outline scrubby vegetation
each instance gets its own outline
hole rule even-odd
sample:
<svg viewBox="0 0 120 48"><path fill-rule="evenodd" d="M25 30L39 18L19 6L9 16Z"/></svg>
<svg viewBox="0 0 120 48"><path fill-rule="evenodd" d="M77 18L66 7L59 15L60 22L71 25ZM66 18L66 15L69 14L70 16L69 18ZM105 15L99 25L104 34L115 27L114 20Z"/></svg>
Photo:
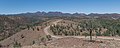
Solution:
<svg viewBox="0 0 120 48"><path fill-rule="evenodd" d="M32 17L20 16L0 16L0 41L5 39L6 38L7 38L18 32L22 30L27 29L29 30L31 27L34 31L34 27L33 29L34 26L42 25L42 23L50 19L44 19L44 17L34 17L30 16ZM38 27L37 30L39 31ZM41 20L41 18L42 18L42 19Z"/></svg>
<svg viewBox="0 0 120 48"><path fill-rule="evenodd" d="M16 48L21 48L21 44L17 42L15 42L13 47Z"/></svg>
<svg viewBox="0 0 120 48"><path fill-rule="evenodd" d="M106 20L98 19L94 19L90 20L83 20L82 23L81 21L79 26L83 27L82 28L82 30L87 29L87 30L90 29L94 30L96 34L96 35L101 36L114 36L118 35L119 37L120 33L120 20L108 20L104 19Z"/></svg>
<svg viewBox="0 0 120 48"><path fill-rule="evenodd" d="M75 36L80 35L80 31L79 33L76 29L76 31L71 29L75 29L70 26L62 26L58 25L54 25L50 27L50 31L51 29L54 35L58 35L71 36ZM71 30L72 30L72 31L71 32Z"/></svg>
<svg viewBox="0 0 120 48"><path fill-rule="evenodd" d="M50 35L44 35L47 33L43 33L47 30L44 31L44 29L48 27L45 27L50 25L50 28L48 30L50 34L56 35L56 37L63 36L72 36L76 37L83 36L90 36L90 40L92 41L92 36L120 36L120 19L118 18L117 18L118 16L115 17L118 19L112 19L113 17L108 15L106 16L102 15L98 16L96 16L93 14L86 15L84 14L80 15L79 13L80 16L73 14L63 14L63 16L59 15L59 16L54 15L54 13L50 14L48 13L44 13L44 14L40 12L40 13L39 15L39 11L37 14L32 13L26 14L14 15L13 17L12 15L6 16L0 16L0 40L1 42L0 47L4 46L7 47L11 45L13 45L13 47L20 47L26 45L32 45L37 44L47 46L49 45L47 43L50 41L54 41L55 36L53 39ZM58 22L57 24L53 25L54 24L53 22L59 19L63 21ZM22 33L18 33L20 30L21 32ZM18 34L16 34L17 32ZM8 38L9 37L11 38ZM9 39L6 39L7 38ZM4 40L5 39L7 40ZM2 40L4 41L1 41ZM3 44L4 43L6 44Z"/></svg>
<svg viewBox="0 0 120 48"><path fill-rule="evenodd" d="M115 20L111 19L100 19L91 18L87 19L71 19L63 20L63 21L58 23L58 25L51 25L50 28L51 32L55 35L70 36L78 36L80 35L89 36L87 35L94 36L92 35L97 36L120 36L120 20L119 19ZM69 24L67 20L71 21Z"/></svg>

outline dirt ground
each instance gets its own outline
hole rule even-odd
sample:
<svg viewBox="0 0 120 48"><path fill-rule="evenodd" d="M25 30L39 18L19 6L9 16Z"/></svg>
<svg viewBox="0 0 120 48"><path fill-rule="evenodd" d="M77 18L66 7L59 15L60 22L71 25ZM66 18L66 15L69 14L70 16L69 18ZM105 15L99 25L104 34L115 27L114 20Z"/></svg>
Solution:
<svg viewBox="0 0 120 48"><path fill-rule="evenodd" d="M120 46L120 41L110 40L105 40L99 39L94 42L89 42L88 40L75 38L70 37L68 38L57 39L48 43L47 46L41 45L37 45L22 47L24 48L28 48L26 47L31 48L119 48Z"/></svg>

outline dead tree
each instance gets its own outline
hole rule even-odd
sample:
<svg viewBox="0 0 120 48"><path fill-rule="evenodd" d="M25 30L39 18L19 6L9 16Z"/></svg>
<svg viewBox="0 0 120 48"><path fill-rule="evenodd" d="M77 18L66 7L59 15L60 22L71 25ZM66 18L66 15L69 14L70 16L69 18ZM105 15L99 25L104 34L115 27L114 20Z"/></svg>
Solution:
<svg viewBox="0 0 120 48"><path fill-rule="evenodd" d="M92 41L92 29L90 29L90 41Z"/></svg>

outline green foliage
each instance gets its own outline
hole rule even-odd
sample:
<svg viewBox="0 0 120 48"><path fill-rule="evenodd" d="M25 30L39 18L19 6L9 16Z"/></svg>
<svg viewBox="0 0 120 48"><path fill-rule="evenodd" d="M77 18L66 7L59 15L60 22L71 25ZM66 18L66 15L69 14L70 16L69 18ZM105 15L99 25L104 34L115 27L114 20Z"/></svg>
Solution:
<svg viewBox="0 0 120 48"><path fill-rule="evenodd" d="M88 36L89 36L89 33L84 33L81 35Z"/></svg>
<svg viewBox="0 0 120 48"><path fill-rule="evenodd" d="M110 31L106 31L108 32L105 32L101 35L105 36L109 36L114 34L110 34Z"/></svg>
<svg viewBox="0 0 120 48"><path fill-rule="evenodd" d="M39 28L37 26L37 31L39 31Z"/></svg>
<svg viewBox="0 0 120 48"><path fill-rule="evenodd" d="M33 40L32 44L35 44L35 41Z"/></svg>
<svg viewBox="0 0 120 48"><path fill-rule="evenodd" d="M47 40L46 37L43 37L42 36L41 41L45 46L47 46L46 43Z"/></svg>
<svg viewBox="0 0 120 48"><path fill-rule="evenodd" d="M21 44L17 42L16 41L13 47L16 48L21 48Z"/></svg>
<svg viewBox="0 0 120 48"><path fill-rule="evenodd" d="M120 36L120 30L118 30L116 31L119 36Z"/></svg>
<svg viewBox="0 0 120 48"><path fill-rule="evenodd" d="M76 36L80 35L80 30L75 30L69 31L70 28L74 29L72 26L71 28L72 24L69 25L71 26L64 26L58 25L50 26L50 30L52 31L54 35L61 35L70 36L74 36L72 35ZM76 33L76 31L77 31L77 32Z"/></svg>
<svg viewBox="0 0 120 48"><path fill-rule="evenodd" d="M27 25L28 30L31 28L29 27L31 26Z"/></svg>
<svg viewBox="0 0 120 48"><path fill-rule="evenodd" d="M46 40L43 36L41 39L42 42L45 42Z"/></svg>
<svg viewBox="0 0 120 48"><path fill-rule="evenodd" d="M96 34L96 35L101 36L102 35L106 36L110 36L111 34L111 36L120 35L120 31L119 33L120 27L120 21L119 20L115 20L101 19L94 19L90 20L85 20L81 21L80 27L81 26L84 30L84 28L89 29L95 30L97 31ZM106 32L102 34L101 35L99 31L101 31L101 28L103 28L107 29L107 32ZM100 30L98 30L96 29L99 28L100 28Z"/></svg>
<svg viewBox="0 0 120 48"><path fill-rule="evenodd" d="M51 36L50 35L46 35L46 37L48 41L52 40Z"/></svg>
<svg viewBox="0 0 120 48"><path fill-rule="evenodd" d="M34 32L34 30L36 29L32 28Z"/></svg>
<svg viewBox="0 0 120 48"><path fill-rule="evenodd" d="M98 36L101 36L101 33L100 32L96 32L97 37Z"/></svg>

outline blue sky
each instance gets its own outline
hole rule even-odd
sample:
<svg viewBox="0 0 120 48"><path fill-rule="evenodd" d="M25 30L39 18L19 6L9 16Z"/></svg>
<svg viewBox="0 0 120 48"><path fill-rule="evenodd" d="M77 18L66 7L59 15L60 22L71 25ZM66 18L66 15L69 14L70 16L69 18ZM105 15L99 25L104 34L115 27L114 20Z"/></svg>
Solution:
<svg viewBox="0 0 120 48"><path fill-rule="evenodd" d="M79 12L80 13L120 13L120 0L0 0L0 14L9 14L20 13L29 12L44 11L46 12L51 11L57 11L71 13Z"/></svg>

